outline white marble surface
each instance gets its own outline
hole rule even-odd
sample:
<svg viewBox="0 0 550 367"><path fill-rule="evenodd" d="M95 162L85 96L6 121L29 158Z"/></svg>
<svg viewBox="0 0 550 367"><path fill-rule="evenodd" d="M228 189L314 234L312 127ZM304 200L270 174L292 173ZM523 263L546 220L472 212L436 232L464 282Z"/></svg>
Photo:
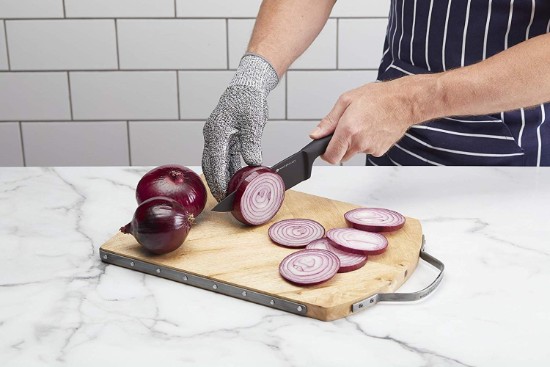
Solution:
<svg viewBox="0 0 550 367"><path fill-rule="evenodd" d="M0 366L189 366L454 366L547 366L550 358L550 170L533 168L385 167L316 167L312 178L295 189L358 204L389 207L421 220L427 240L426 249L445 263L447 272L437 292L415 304L382 304L344 319L327 323L290 314L99 262L98 247L130 219L134 209L134 187L146 168L0 168ZM420 264L413 276L400 290L414 291L428 284L437 272L427 265Z"/></svg>

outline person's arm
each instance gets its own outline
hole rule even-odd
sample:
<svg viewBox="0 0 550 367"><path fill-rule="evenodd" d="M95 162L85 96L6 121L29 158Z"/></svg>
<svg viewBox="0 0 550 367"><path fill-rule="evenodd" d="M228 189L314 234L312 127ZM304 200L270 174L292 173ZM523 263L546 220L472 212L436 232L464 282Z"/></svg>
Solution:
<svg viewBox="0 0 550 367"><path fill-rule="evenodd" d="M550 101L550 34L545 34L523 42L488 59L469 66L440 73L408 76L391 81L379 83L371 83L343 94L328 115L321 122L318 129L310 135L314 140L334 132L334 136L323 158L333 164L346 160L358 152L363 152L377 156L381 156L399 140L410 126L440 117L456 115L474 115L487 114L533 106Z"/></svg>
<svg viewBox="0 0 550 367"><path fill-rule="evenodd" d="M325 24L335 0L263 0L247 52L241 59L235 74L203 127L204 146L202 158L202 167L209 189L218 201L225 197L229 180L241 166L241 158L250 166L262 165L262 151L261 147L263 131L268 118L268 107L267 98L291 63L311 44Z"/></svg>
<svg viewBox="0 0 550 367"><path fill-rule="evenodd" d="M268 60L275 69L279 77L283 75L291 64L309 47L325 25L336 0L264 0L261 5L247 51L261 56Z"/></svg>

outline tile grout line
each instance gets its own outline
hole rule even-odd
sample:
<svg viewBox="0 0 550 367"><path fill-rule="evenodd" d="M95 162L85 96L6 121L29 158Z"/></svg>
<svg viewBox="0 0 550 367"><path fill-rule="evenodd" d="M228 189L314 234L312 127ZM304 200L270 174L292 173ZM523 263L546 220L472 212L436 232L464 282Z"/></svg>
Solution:
<svg viewBox="0 0 550 367"><path fill-rule="evenodd" d="M339 18L336 18L336 70L340 69L339 68L339 22Z"/></svg>
<svg viewBox="0 0 550 367"><path fill-rule="evenodd" d="M8 70L12 71L11 70L11 65L9 49L8 41L7 28L7 24L5 18L3 21L4 32L6 48L6 53L8 66Z"/></svg>
<svg viewBox="0 0 550 367"><path fill-rule="evenodd" d="M119 44L118 25L118 19L114 19L115 31L116 50L117 56L117 69L120 70L120 59Z"/></svg>
<svg viewBox="0 0 550 367"><path fill-rule="evenodd" d="M174 18L177 18L177 0L174 0Z"/></svg>
<svg viewBox="0 0 550 367"><path fill-rule="evenodd" d="M70 121L74 121L73 109L72 96L71 86L70 77L70 73L71 72L67 71L68 90L69 101L70 113Z"/></svg>
<svg viewBox="0 0 550 367"><path fill-rule="evenodd" d="M129 166L132 166L132 159L131 148L130 129L130 124L128 120L126 122L127 134L128 150Z"/></svg>
<svg viewBox="0 0 550 367"><path fill-rule="evenodd" d="M225 20L226 42L226 56L227 70L231 69L230 68L229 51L229 32L228 23L229 19L227 17Z"/></svg>
<svg viewBox="0 0 550 367"><path fill-rule="evenodd" d="M63 6L63 18L67 18L66 13L66 7L65 0L63 0L62 4Z"/></svg>
<svg viewBox="0 0 550 367"><path fill-rule="evenodd" d="M178 115L178 120L181 120L181 107L180 92L179 73L178 69L177 71L176 69L176 77L177 93L177 97Z"/></svg>
<svg viewBox="0 0 550 367"><path fill-rule="evenodd" d="M288 120L288 87L289 79L288 75L289 75L288 71L287 70L285 77L285 120Z"/></svg>
<svg viewBox="0 0 550 367"><path fill-rule="evenodd" d="M23 122L19 121L19 126L20 138L22 154L23 163L23 167L26 167L26 159L24 146L23 131L22 127L22 123Z"/></svg>

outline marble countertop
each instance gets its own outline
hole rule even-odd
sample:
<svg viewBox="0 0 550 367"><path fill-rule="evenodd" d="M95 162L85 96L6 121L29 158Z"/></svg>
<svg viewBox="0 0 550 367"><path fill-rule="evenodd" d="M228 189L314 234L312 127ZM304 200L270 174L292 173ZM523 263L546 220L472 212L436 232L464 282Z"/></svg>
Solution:
<svg viewBox="0 0 550 367"><path fill-rule="evenodd" d="M0 168L0 366L153 366L399 366L543 366L550 360L550 170L537 168L408 167L315 167L312 178L295 189L361 205L389 207L422 221L427 251L446 263L445 277L433 295L412 304L380 303L370 309L333 322L320 322L100 262L97 248L130 219L135 208L134 188L146 167L99 168ZM400 291L416 291L430 283L437 272L423 262Z"/></svg>

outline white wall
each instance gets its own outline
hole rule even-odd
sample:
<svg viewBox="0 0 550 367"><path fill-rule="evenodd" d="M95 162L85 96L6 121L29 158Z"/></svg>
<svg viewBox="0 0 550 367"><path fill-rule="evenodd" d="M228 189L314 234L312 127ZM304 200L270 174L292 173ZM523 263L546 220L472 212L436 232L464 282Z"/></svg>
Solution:
<svg viewBox="0 0 550 367"><path fill-rule="evenodd" d="M248 41L261 0L0 0L0 166L129 165L156 165L174 162L187 165L199 165L202 151L202 126L234 72ZM390 0L338 0L330 19L316 41L294 65L269 97L270 119L264 134L264 164L272 164L309 142L307 134L331 108L338 95L347 90L375 79L378 62L381 56ZM364 156L359 156L348 164L364 164Z"/></svg>

